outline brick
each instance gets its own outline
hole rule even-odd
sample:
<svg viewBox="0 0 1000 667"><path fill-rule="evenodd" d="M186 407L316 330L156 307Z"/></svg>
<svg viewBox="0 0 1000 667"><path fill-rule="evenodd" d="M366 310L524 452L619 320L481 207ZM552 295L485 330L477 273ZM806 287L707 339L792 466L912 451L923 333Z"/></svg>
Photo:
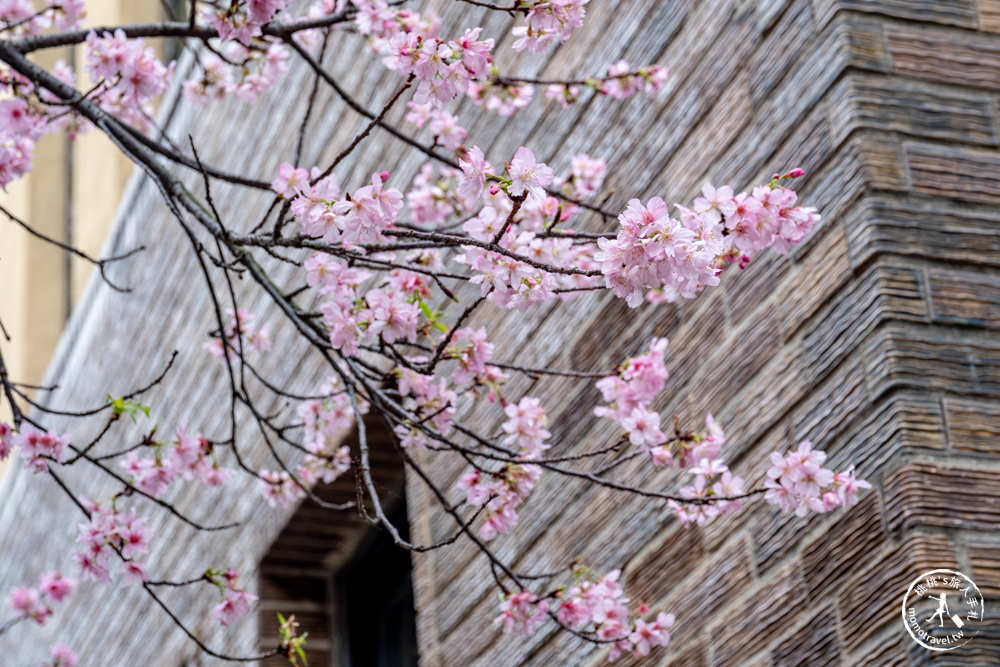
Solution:
<svg viewBox="0 0 1000 667"><path fill-rule="evenodd" d="M971 401L953 397L946 397L943 401L947 422L949 444L954 451L997 455L1000 451L1000 402L984 400Z"/></svg>
<svg viewBox="0 0 1000 667"><path fill-rule="evenodd" d="M996 90L1000 89L1000 77L995 76L1000 64L1000 39L996 36L930 28L923 25L894 23L885 27L885 34L894 72L920 79L930 80L953 85L961 85Z"/></svg>
<svg viewBox="0 0 1000 667"><path fill-rule="evenodd" d="M992 32L1000 32L1000 0L978 0L980 25L981 30Z"/></svg>
<svg viewBox="0 0 1000 667"><path fill-rule="evenodd" d="M840 589L854 574L859 566L871 561L885 541L879 510L878 495L873 491L863 496L859 503L829 525L827 530L802 548L802 564L807 592L810 599L817 600L829 593Z"/></svg>
<svg viewBox="0 0 1000 667"><path fill-rule="evenodd" d="M908 532L917 527L957 528L992 531L1000 530L1000 472L956 467L945 467L927 463L908 463L887 476L884 483L886 522L891 535L897 535Z"/></svg>
<svg viewBox="0 0 1000 667"><path fill-rule="evenodd" d="M884 320L923 320L925 313L919 274L915 269L901 266L876 265L839 292L838 297L827 305L802 332L803 361L812 374L814 384L818 383L835 366L852 354L867 334Z"/></svg>
<svg viewBox="0 0 1000 667"><path fill-rule="evenodd" d="M832 229L810 248L808 253L796 258L796 264L790 272L790 280L785 280L776 298L776 304L782 318L785 338L790 338L850 279L850 268L847 255L847 245L843 230L839 225Z"/></svg>
<svg viewBox="0 0 1000 667"><path fill-rule="evenodd" d="M909 167L913 188L917 192L932 196L992 204L1000 203L1000 153L956 147L925 144L907 144L906 149L906 163Z"/></svg>
<svg viewBox="0 0 1000 667"><path fill-rule="evenodd" d="M967 555L972 570L969 574L976 584L983 596L987 598L1000 598L1000 543L969 540L967 547Z"/></svg>
<svg viewBox="0 0 1000 667"><path fill-rule="evenodd" d="M672 643L679 650L687 649L689 642L705 628L704 619L723 613L744 592L751 577L751 572L748 554L742 540L737 542L712 556L701 570L689 576L680 588L673 593L659 605L677 615L678 622L673 626Z"/></svg>
<svg viewBox="0 0 1000 667"><path fill-rule="evenodd" d="M713 665L722 666L743 664L744 659L756 654L779 636L796 616L803 612L808 601L804 594L802 578L797 568L791 567L775 573L760 585L757 590L735 606L727 613L720 613L718 622L710 627L709 634L712 647Z"/></svg>
<svg viewBox="0 0 1000 667"><path fill-rule="evenodd" d="M804 52L808 49L815 35L809 0L793 0L789 6L784 9L773 28L754 51L749 65L751 89L755 106L767 98L776 85L799 60Z"/></svg>
<svg viewBox="0 0 1000 667"><path fill-rule="evenodd" d="M924 572L935 569L958 569L953 548L945 536L917 534L907 538L897 547L868 559L857 567L849 578L838 589L838 603L846 651L854 651L883 627L893 624L900 624L898 613L905 592L910 583Z"/></svg>
<svg viewBox="0 0 1000 667"><path fill-rule="evenodd" d="M771 655L773 667L792 667L809 664L832 664L838 661L840 654L840 649L834 612L828 608L821 608L818 612L809 617L801 627L791 633L772 649Z"/></svg>
<svg viewBox="0 0 1000 667"><path fill-rule="evenodd" d="M625 583L631 597L638 600L651 600L663 597L673 588L682 582L701 562L704 555L701 532L692 526L682 526L678 525L661 537L656 545L651 548L634 563L629 563L626 569Z"/></svg>
<svg viewBox="0 0 1000 667"><path fill-rule="evenodd" d="M899 391L888 395L876 403L847 429L828 440L819 440L829 452L828 465L838 469L852 464L857 465L859 476L868 479L876 477L893 462L896 457L919 454L943 454L945 450L944 421L938 397L918 391Z"/></svg>
<svg viewBox="0 0 1000 667"><path fill-rule="evenodd" d="M869 342L864 352L869 378L869 391L874 398L885 392L902 388L915 388L936 389L958 393L971 393L996 394L1000 389L995 378L995 369L1000 341L987 341L955 340L951 333L941 329L904 327L893 324L877 332Z"/></svg>
<svg viewBox="0 0 1000 667"><path fill-rule="evenodd" d="M881 193L878 197L866 197L844 217L852 268L865 266L875 255L890 254L932 258L938 261L965 262L990 266L1000 266L1000 237L995 232L1000 222L995 207L976 207L967 203L960 205L941 200L904 200Z"/></svg>
<svg viewBox="0 0 1000 667"><path fill-rule="evenodd" d="M990 95L984 92L942 86L899 77L852 72L842 78L829 94L829 103L834 112L830 114L835 142L840 143L853 133L864 128L903 133L909 136L931 138L966 144L996 146L998 142L995 109Z"/></svg>
<svg viewBox="0 0 1000 667"><path fill-rule="evenodd" d="M976 0L949 0L945 2L928 2L924 0L813 0L819 22L824 22L836 11L850 11L871 13L896 18L909 19L929 24L953 25L968 28L975 28L977 24Z"/></svg>
<svg viewBox="0 0 1000 667"><path fill-rule="evenodd" d="M869 667L912 667L907 654L910 647L914 645L901 625L889 628L860 648L847 660L847 664Z"/></svg>
<svg viewBox="0 0 1000 667"><path fill-rule="evenodd" d="M931 317L934 321L991 328L1000 328L1000 280L995 276L977 271L941 268L927 270L927 284L931 310Z"/></svg>

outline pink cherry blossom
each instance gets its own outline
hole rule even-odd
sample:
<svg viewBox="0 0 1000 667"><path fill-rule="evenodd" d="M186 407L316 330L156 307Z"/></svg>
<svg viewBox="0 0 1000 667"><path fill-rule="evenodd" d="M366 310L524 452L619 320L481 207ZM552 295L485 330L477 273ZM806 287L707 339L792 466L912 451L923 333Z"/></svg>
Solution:
<svg viewBox="0 0 1000 667"><path fill-rule="evenodd" d="M231 625L250 612L253 603L258 599L257 596L242 590L231 590L226 592L223 601L213 608L212 615L221 625L226 626Z"/></svg>
<svg viewBox="0 0 1000 667"><path fill-rule="evenodd" d="M50 572L42 575L39 585L39 590L46 596L55 602L61 602L73 593L75 586L75 582L71 579L66 578L57 572Z"/></svg>
<svg viewBox="0 0 1000 667"><path fill-rule="evenodd" d="M549 608L546 600L540 600L528 591L507 595L501 603L499 616L494 620L494 624L500 625L504 633L517 632L526 636L533 634L538 625L545 620Z"/></svg>
<svg viewBox="0 0 1000 667"><path fill-rule="evenodd" d="M774 452L770 455L771 467L767 472L765 501L777 505L783 513L792 512L799 516L804 516L811 512L824 513L843 505L845 509L856 504L860 491L872 488L866 481L856 479L853 465L842 473L836 473L821 466L826 460L826 452L813 449L810 440L803 440L796 449L785 453Z"/></svg>
<svg viewBox="0 0 1000 667"><path fill-rule="evenodd" d="M50 654L51 662L47 663L44 667L78 667L79 661L77 654L66 645L56 643L50 649Z"/></svg>
<svg viewBox="0 0 1000 667"><path fill-rule="evenodd" d="M526 192L537 199L543 199L545 195L544 188L553 182L553 172L547 165L537 162L533 153L529 148L522 146L516 151L508 169L511 180L509 191L512 196L523 196Z"/></svg>

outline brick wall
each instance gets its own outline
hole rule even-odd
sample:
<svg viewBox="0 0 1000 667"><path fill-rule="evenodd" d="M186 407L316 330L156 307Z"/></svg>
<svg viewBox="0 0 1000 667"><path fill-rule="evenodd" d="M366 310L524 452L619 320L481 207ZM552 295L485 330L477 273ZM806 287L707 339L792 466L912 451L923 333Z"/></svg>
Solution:
<svg viewBox="0 0 1000 667"><path fill-rule="evenodd" d="M757 476L769 451L808 436L829 452L836 467L853 460L876 487L854 510L806 520L782 519L759 503L702 530L681 528L662 505L563 480L545 479L531 496L518 529L495 543L519 571L550 571L580 554L597 570L623 566L632 595L679 614L672 651L656 655L679 664L922 664L930 659L904 636L897 610L906 582L926 568L955 565L975 578L995 609L1000 608L1000 469L995 461L1000 433L1000 244L998 120L1000 97L1000 5L994 0L637 0L590 3L587 24L548 60L509 51L511 17L457 2L439 1L444 25L483 25L498 41L500 70L532 76L596 73L616 59L668 65L672 73L662 96L589 100L560 113L538 100L508 120L463 104L458 113L471 141L499 160L523 143L560 171L579 150L608 160L612 209L634 196L687 200L705 179L747 187L788 166L806 168L803 197L820 208L825 220L806 244L784 258L768 253L692 303L629 311L621 301L590 295L557 310L540 306L520 313L484 308L504 360L536 365L608 370L657 334L671 337L671 378L660 409L693 425L712 410L732 437L726 453L740 474ZM125 296L93 282L74 314L47 379L61 387L45 397L54 407L90 407L155 378L174 347L182 351L168 380L145 398L163 429L183 423L216 437L228 430L217 401L229 388L221 368L207 369L200 345L213 327L211 308L185 237L148 181L137 175L128 190L106 254L149 246L140 260L110 267L115 281L135 288ZM603 657L549 626L525 641L492 630L497 600L483 557L458 544L414 559L419 638L424 665L589 664ZM45 628L29 627L21 641L4 641L4 664L40 664L53 640L73 645L86 665L214 665L138 589L84 585ZM239 476L225 492L206 499L199 487L178 487L168 499L204 523L244 522L222 538L193 531L154 507L139 506L157 536L148 563L155 576L184 577L217 565L251 573L268 554L288 554L281 532L302 536L292 511L263 509L250 479ZM298 66L254 108L232 100L202 110L167 100L162 116L175 143L193 137L205 162L268 180L296 143L298 110L313 78ZM0 485L0 533L6 537L0 589L7 590L53 568L68 569L78 516L53 483L16 467ZM554 452L583 451L618 436L612 425L588 418L598 394L591 383L515 377L508 393L538 395L553 416ZM257 367L276 385L308 395L324 380L323 366L248 280L236 285L242 305L271 323L276 353ZM359 35L339 33L323 64L366 107L379 110L400 83L397 74L357 65L368 53ZM368 123L321 86L302 163L325 164ZM208 613L216 598L186 588L166 594L191 629L216 649L246 655L260 635L256 617L221 632ZM424 159L378 131L337 170L344 185L357 188L374 169L392 168L394 186L412 179ZM412 478L406 494L415 542L451 534L453 527ZM268 197L220 183L212 195L224 220L244 231ZM64 479L87 495L103 498L119 489L96 470L73 467ZM643 486L675 487L677 475L637 463L617 473ZM999 624L994 618L991 637L949 659L996 664ZM311 600L269 580L267 566L258 591L269 601ZM245 433L244 459L253 467L274 467L268 449ZM86 442L100 426L53 418L46 424ZM440 457L429 468L449 488L464 466ZM491 433L502 417L486 405L464 417ZM121 421L107 450L137 438L138 428ZM290 289L302 280L286 266L273 276ZM183 170L185 185L200 193L200 175ZM268 414L285 406L274 401L257 405Z"/></svg>
<svg viewBox="0 0 1000 667"><path fill-rule="evenodd" d="M611 21L603 30L672 69L671 92L654 109L627 107L609 121L580 119L550 143L573 143L610 160L612 185L621 193L643 190L679 199L691 196L705 178L748 186L776 170L800 165L809 172L801 194L825 216L821 227L789 256L762 255L746 271L728 271L721 287L688 304L631 310L611 298L593 298L555 314L541 309L521 315L490 313L482 319L506 327L505 353L520 363L607 370L654 335L670 337L672 375L659 410L692 423L711 410L731 435L726 454L737 472L757 480L769 452L807 437L829 452L834 467L853 462L876 487L854 509L806 519L783 517L759 502L701 529L679 525L660 504L561 479L547 479L536 488L515 531L494 543L519 572L549 571L579 554L598 571L623 566L631 596L678 614L671 651L648 660L680 665L925 664L934 656L909 641L898 616L908 582L929 568L958 568L976 579L993 609L982 638L948 656L951 665L1000 662L1000 468L996 464L1000 384L1000 245L998 117L1000 98L1000 3L983 1L764 1L651 3L639 30ZM581 641L548 627L527 640L486 630L497 607L486 560L472 549L416 555L418 621L424 665L582 664L604 660ZM615 436L614 429L587 417L598 398L594 389L565 379L519 380L510 393L541 397L554 421L553 456L597 448ZM410 480L411 506L427 508L410 520L415 536L428 540L451 529L418 481ZM617 474L645 487L672 488L677 475L639 463ZM500 418L485 410L465 416L492 433ZM437 479L449 484L462 470L434 462ZM615 156L600 150L625 139L643 142ZM564 71L561 59L543 72Z"/></svg>

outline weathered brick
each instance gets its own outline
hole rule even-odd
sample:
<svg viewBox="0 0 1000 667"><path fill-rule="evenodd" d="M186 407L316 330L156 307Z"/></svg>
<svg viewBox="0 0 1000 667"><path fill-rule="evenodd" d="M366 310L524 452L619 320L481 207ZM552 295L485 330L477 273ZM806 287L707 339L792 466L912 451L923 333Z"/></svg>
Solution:
<svg viewBox="0 0 1000 667"><path fill-rule="evenodd" d="M947 422L949 446L955 451L994 454L1000 453L1000 401L979 400L971 401L947 396L943 401Z"/></svg>
<svg viewBox="0 0 1000 667"><path fill-rule="evenodd" d="M976 0L950 0L946 2L935 3L924 0L813 0L816 7L817 19L822 24L837 11L842 10L865 12L891 17L917 20L925 23L953 25L969 28L975 28L977 24Z"/></svg>
<svg viewBox="0 0 1000 667"><path fill-rule="evenodd" d="M671 610L679 620L673 627L672 640L677 650L686 650L689 642L705 629L705 620L731 607L752 579L749 556L742 541L738 541L710 558L702 569L687 577L683 584L661 603L662 608Z"/></svg>
<svg viewBox="0 0 1000 667"><path fill-rule="evenodd" d="M1000 153L959 147L924 144L907 144L905 148L913 189L922 194L990 204L1000 203Z"/></svg>
<svg viewBox="0 0 1000 667"><path fill-rule="evenodd" d="M785 640L776 645L772 650L772 662L775 667L791 667L810 664L835 664L840 658L840 649L834 611L829 608L820 608L820 610L807 619L803 625L788 635Z"/></svg>
<svg viewBox="0 0 1000 667"><path fill-rule="evenodd" d="M917 78L945 83L1000 90L1000 77L995 76L1000 64L1000 38L990 35L971 33L963 31L938 29L916 24L893 23L885 27L885 34L892 63L893 71Z"/></svg>
<svg viewBox="0 0 1000 667"><path fill-rule="evenodd" d="M878 198L866 197L843 218L846 226L851 266L856 267L864 266L875 256L888 253L994 266L1000 266L1000 236L995 233L1000 220L994 207L975 207L968 204L959 205L940 200L905 200L880 194Z"/></svg>
<svg viewBox="0 0 1000 667"><path fill-rule="evenodd" d="M972 570L969 574L976 584L983 596L987 598L1000 598L1000 542L971 541L966 545L968 559Z"/></svg>
<svg viewBox="0 0 1000 667"><path fill-rule="evenodd" d="M718 621L709 629L710 643L712 647L712 664L717 666L740 665L746 658L756 654L779 636L793 619L804 611L809 602L804 593L801 573L797 567L790 567L774 573L760 584L757 591L716 617Z"/></svg>
<svg viewBox="0 0 1000 667"><path fill-rule="evenodd" d="M946 536L917 534L909 537L893 549L874 554L859 564L837 590L842 630L846 650L850 652L855 650L882 628L891 624L900 625L898 613L905 592L910 583L924 572L935 569L958 569L953 548Z"/></svg>
<svg viewBox="0 0 1000 667"><path fill-rule="evenodd" d="M831 91L828 102L835 112L830 114L834 141L840 143L852 133L863 128L897 132L910 136L932 138L968 144L997 145L996 111L989 93L953 88L907 79L853 71L841 79Z"/></svg>
<svg viewBox="0 0 1000 667"><path fill-rule="evenodd" d="M926 271L928 292L931 309L931 318L935 321L993 328L1000 328L1000 285L991 275L980 272L946 268L935 269Z"/></svg>
<svg viewBox="0 0 1000 667"><path fill-rule="evenodd" d="M802 346L805 365L810 369L814 383L818 383L834 367L854 352L863 339L884 320L892 319L921 320L925 315L919 272L909 267L882 265L876 265L855 281L818 313L802 333Z"/></svg>
<svg viewBox="0 0 1000 667"><path fill-rule="evenodd" d="M1000 472L956 467L947 467L926 463L908 463L886 477L884 487L886 520L890 534L896 536L922 526L993 531L1000 529Z"/></svg>
<svg viewBox="0 0 1000 667"><path fill-rule="evenodd" d="M852 577L859 567L873 560L875 554L885 542L879 510L879 501L876 492L868 492L859 503L834 522L830 523L828 529L804 547L802 553L802 564L805 582L809 597L815 601L831 592L838 590Z"/></svg>
<svg viewBox="0 0 1000 667"><path fill-rule="evenodd" d="M652 547L634 563L630 563L626 569L625 581L631 597L638 600L651 600L661 598L679 584L701 563L704 556L701 532L694 527L678 525L658 539L656 545Z"/></svg>
<svg viewBox="0 0 1000 667"><path fill-rule="evenodd" d="M996 32L1000 32L1000 0L978 0L980 25L980 28L985 31Z"/></svg>

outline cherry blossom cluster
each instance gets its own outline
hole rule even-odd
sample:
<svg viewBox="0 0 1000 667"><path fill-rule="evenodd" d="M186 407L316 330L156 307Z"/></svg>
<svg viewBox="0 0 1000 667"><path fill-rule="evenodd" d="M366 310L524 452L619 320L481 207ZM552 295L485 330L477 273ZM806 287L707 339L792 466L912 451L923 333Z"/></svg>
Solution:
<svg viewBox="0 0 1000 667"><path fill-rule="evenodd" d="M0 0L0 33L12 33L19 36L39 34L53 28L57 30L72 30L77 28L85 15L85 0L49 0L40 4L35 0ZM10 34L4 34L5 39Z"/></svg>
<svg viewBox="0 0 1000 667"><path fill-rule="evenodd" d="M47 91L36 92L34 85L20 74L11 70L0 73L0 92L10 92L11 97L0 100L0 187L6 189L6 185L30 171L35 144L41 137L66 127L72 137L83 128L74 113L67 113L60 107L52 108L45 103L55 101ZM67 83L73 83L73 73L63 60L59 60L53 68L53 75Z"/></svg>
<svg viewBox="0 0 1000 667"><path fill-rule="evenodd" d="M525 18L525 24L512 28L512 34L516 39L512 46L516 51L527 50L538 53L553 43L566 41L574 30L582 25L588 0L518 0L516 7L529 9Z"/></svg>
<svg viewBox="0 0 1000 667"><path fill-rule="evenodd" d="M398 392L403 399L403 407L412 414L419 418L418 422L404 422L395 426L394 431L403 447L426 447L429 443L429 436L417 425L422 422L433 428L439 435L446 436L451 432L456 409L457 393L449 387L448 379L425 374L411 368L397 368L396 372ZM422 364L428 360L423 357L416 357L408 360L411 364Z"/></svg>
<svg viewBox="0 0 1000 667"><path fill-rule="evenodd" d="M429 162L423 165L411 184L406 194L406 200L412 221L418 224L430 226L443 225L451 215L461 215L477 210L481 202L481 186L478 190L464 191L459 189L458 182L460 171L449 167L437 168Z"/></svg>
<svg viewBox="0 0 1000 667"><path fill-rule="evenodd" d="M245 102L253 103L288 71L289 50L279 43L272 43L263 48L250 49L236 40L225 44L220 48L226 60L212 53L205 54L200 60L200 69L183 84L183 91L187 100L196 104L205 104L211 101L220 100L232 94Z"/></svg>
<svg viewBox="0 0 1000 667"><path fill-rule="evenodd" d="M508 418L502 425L503 432L507 434L504 440L505 446L518 448L518 458L527 463L509 463L500 472L492 473L474 469L461 477L456 486L466 494L466 501L471 505L485 505L486 517L480 528L480 537L488 541L510 530L518 521L517 508L528 496L540 477L542 468L529 462L533 459L537 459L548 446L545 441L552 435L547 429L548 419L537 398L524 397L516 404L508 404L504 410Z"/></svg>
<svg viewBox="0 0 1000 667"><path fill-rule="evenodd" d="M645 205L637 199L630 200L626 210L619 215L620 227L616 239L598 239L600 250L597 255L607 287L633 307L637 307L645 295L650 302L675 301L681 298L692 298L704 287L718 284L719 276L726 261L739 261L743 267L753 254L768 247L784 253L790 245L801 242L820 218L813 208L796 206L797 195L793 190L778 185L781 180L802 175L802 170L793 170L763 186L754 188L752 194L740 193L735 195L729 185L716 188L706 183L692 210L677 204L680 220L670 217L669 208L661 198L655 197Z"/></svg>
<svg viewBox="0 0 1000 667"><path fill-rule="evenodd" d="M530 103L534 96L534 85L523 82L514 82L500 81L496 76L477 81L471 81L468 86L466 92L473 103L489 111L494 112L502 116L510 116Z"/></svg>
<svg viewBox="0 0 1000 667"><path fill-rule="evenodd" d="M783 513L793 512L798 516L804 516L810 512L825 513L839 507L849 508L857 503L860 492L872 487L867 481L856 479L853 465L843 472L836 473L822 466L827 457L825 452L813 449L810 440L803 440L796 449L784 453L774 452L770 455L771 468L767 472L765 500L769 503L778 506Z"/></svg>
<svg viewBox="0 0 1000 667"><path fill-rule="evenodd" d="M435 138L435 144L440 145L449 150L457 151L468 135L466 129L458 124L458 118L452 114L430 102L419 103L411 100L408 104L409 112L405 115L405 120L421 128L427 125Z"/></svg>
<svg viewBox="0 0 1000 667"><path fill-rule="evenodd" d="M639 617L632 622L627 605L629 601L619 581L621 570L614 570L599 578L588 574L586 569L579 566L573 569L577 583L559 595L561 600L556 613L558 621L575 630L593 632L600 640L615 640L609 655L609 661L613 661L625 653L631 652L637 656L647 656L653 647L667 645L670 640L669 628L675 623L674 614L659 613L651 623ZM648 608L641 603L636 611L640 614L648 614Z"/></svg>
<svg viewBox="0 0 1000 667"><path fill-rule="evenodd" d="M79 663L79 659L76 653L69 647L64 644L58 643L51 646L50 651L50 661L44 664L43 667L78 667Z"/></svg>
<svg viewBox="0 0 1000 667"><path fill-rule="evenodd" d="M29 468L36 473L45 472L48 468L47 460L59 462L63 460L66 448L69 442L69 436L60 434L52 430L43 431L31 424L25 423L18 432L8 423L0 422L0 461L6 460L15 448L19 448L21 455L26 461Z"/></svg>
<svg viewBox="0 0 1000 667"><path fill-rule="evenodd" d="M354 424L354 412L348 396L341 388L340 380L335 378L322 386L320 392L328 398L303 401L297 408L297 414L302 420L304 431L303 441L309 453L298 471L300 478L306 483L316 480L325 483L331 483L350 468L350 451L348 446L339 444ZM359 400L359 411L365 414L368 410L368 403Z"/></svg>
<svg viewBox="0 0 1000 667"><path fill-rule="evenodd" d="M251 611L253 604L258 598L257 596L237 587L238 573L231 569L223 572L217 572L213 570L206 571L206 577L218 587L223 597L222 601L212 609L212 616L223 626L231 625L246 615Z"/></svg>
<svg viewBox="0 0 1000 667"><path fill-rule="evenodd" d="M288 470L271 471L263 470L258 473L258 491L271 507L289 507L306 496L307 489L317 482L331 483L351 467L350 447L340 444L355 423L354 410L350 396L343 388L339 378L334 378L320 386L320 394L325 398L311 399L300 402L296 410L297 415L302 421L304 446L307 453L302 462L295 467L294 475ZM358 412L366 414L369 408L367 402L355 396Z"/></svg>
<svg viewBox="0 0 1000 667"><path fill-rule="evenodd" d="M465 31L461 38L447 42L437 37L401 31L389 39L376 42L376 48L382 52L384 66L405 76L413 75L419 83L413 101L420 103L444 104L450 101L467 88L470 82L483 78L489 74L492 60L493 39L479 40L483 28L477 27Z"/></svg>
<svg viewBox="0 0 1000 667"><path fill-rule="evenodd" d="M85 579L111 584L111 561L114 554L120 557L122 565L119 575L124 583L141 583L147 579L145 565L136 558L149 551L149 536L144 520L131 510L127 513L119 511L113 502L107 507L102 507L98 502L85 501L91 520L79 526L79 533L76 541L80 546L74 557Z"/></svg>
<svg viewBox="0 0 1000 667"><path fill-rule="evenodd" d="M267 325L257 327L254 323L254 314L239 308L235 312L231 310L227 311L229 320L224 333L225 343L221 337L215 337L203 346L211 355L224 363L226 358L234 359L234 353L261 352L269 349L271 344Z"/></svg>
<svg viewBox="0 0 1000 667"><path fill-rule="evenodd" d="M392 227L403 207L403 194L395 188L384 188L383 183L389 179L389 171L372 174L370 184L357 189L352 193L341 193L336 181L331 175L321 178L315 167L310 178L310 171L284 163L279 168L279 175L272 184L274 191L290 200L291 212L301 221L303 233L322 239L325 243L340 244L350 247L358 244L378 242L384 240L383 232Z"/></svg>
<svg viewBox="0 0 1000 667"><path fill-rule="evenodd" d="M440 22L436 14L431 10L424 14L405 9L396 9L389 6L388 0L349 0L356 9L355 26L359 33L371 37L378 44L379 40L388 40L401 32L432 36L436 35L440 28Z"/></svg>
<svg viewBox="0 0 1000 667"><path fill-rule="evenodd" d="M121 28L113 33L106 32L99 36L93 30L87 37L85 70L92 80L105 84L95 93L96 99L105 110L128 123L144 129L151 127L154 99L166 91L173 73L173 64L166 66L158 59L153 48L145 45L141 38L129 39Z"/></svg>
<svg viewBox="0 0 1000 667"><path fill-rule="evenodd" d="M494 345L488 341L485 328L474 329L467 327L455 331L445 351L450 357L457 360L457 365L451 376L452 383L457 385L472 381L487 383L498 379L490 373L495 367L487 366L494 353Z"/></svg>
<svg viewBox="0 0 1000 667"><path fill-rule="evenodd" d="M226 484L231 477L231 471L220 466L215 458L212 443L200 435L189 435L185 427L176 430L176 439L169 445L162 443L152 443L153 457L144 457L139 454L139 450L134 449L126 454L118 464L127 471L135 487L155 498L163 495L175 480L197 478L209 487L217 487Z"/></svg>
<svg viewBox="0 0 1000 667"><path fill-rule="evenodd" d="M499 615L494 619L494 624L499 625L505 633L517 632L529 637L545 619L549 610L549 605L547 600L539 598L529 591L521 591L522 592L508 594L502 598Z"/></svg>
<svg viewBox="0 0 1000 667"><path fill-rule="evenodd" d="M662 390L669 374L664 361L668 340L664 338L656 338L651 341L649 353L629 358L619 367L618 374L602 378L595 383L607 405L596 406L593 413L599 417L606 417L617 421L627 433L630 442L649 454L656 465L669 465L673 460L673 455L665 442L665 437L661 430L659 414L650 409L650 404Z"/></svg>
<svg viewBox="0 0 1000 667"><path fill-rule="evenodd" d="M478 214L463 223L463 230L476 240L489 243L498 240L499 246L511 253L502 253L479 246L465 246L453 260L471 267L472 282L481 286L481 294L493 302L508 308L519 308L555 297L559 289L570 290L595 286L594 279L579 272L596 269L592 244L574 244L571 236L539 236L545 229L570 218L577 210L572 207L564 207L557 198L547 194L545 188L554 182L553 170L546 164L538 162L530 148L520 147L507 167L507 176L497 176L480 149L474 146L465 151L460 163L462 173L458 178L459 192L468 199L479 194L485 204ZM592 172L588 187L599 187L603 174L593 163L585 167ZM564 186L572 188L575 177L571 174L559 179ZM552 272L548 267L568 270L564 273ZM526 257L531 263L516 258Z"/></svg>
<svg viewBox="0 0 1000 667"><path fill-rule="evenodd" d="M467 503L476 506L486 505L486 517L479 529L479 536L486 541L490 541L500 534L506 533L518 523L517 508L528 496L541 475L541 467L531 464L510 463L506 465L500 472L492 473L474 469L463 475L456 486L465 493Z"/></svg>
<svg viewBox="0 0 1000 667"><path fill-rule="evenodd" d="M72 579L65 578L59 572L50 572L42 575L37 587L21 586L15 587L10 594L8 601L9 606L18 618L30 618L42 626L53 613L51 605L60 603L71 595L76 585Z"/></svg>
<svg viewBox="0 0 1000 667"><path fill-rule="evenodd" d="M664 85L669 73L666 68L655 65L634 69L626 60L620 60L609 66L606 76L600 80L591 80L586 83L592 87L600 93L618 99L624 99L638 92L643 92L651 96L658 92Z"/></svg>
<svg viewBox="0 0 1000 667"><path fill-rule="evenodd" d="M262 35L261 28L275 17L277 13L288 5L289 0L225 0L220 8L212 8L205 11L205 19L216 29L221 40L234 40L249 46L253 38Z"/></svg>
<svg viewBox="0 0 1000 667"><path fill-rule="evenodd" d="M695 476L693 483L682 487L678 492L682 497L688 499L716 499L713 503L681 503L670 501L670 506L682 523L694 523L701 525L718 516L737 511L742 505L742 496L745 492L745 482L741 477L733 474L721 460L704 457L697 460L697 463L689 468L688 472Z"/></svg>
<svg viewBox="0 0 1000 667"><path fill-rule="evenodd" d="M552 609L548 598L557 598L559 602L554 611L556 619L563 625L577 632L585 632L599 640L613 643L607 659L612 662L627 652L639 657L648 655L653 647L669 645L671 628L675 621L674 615L660 612L651 622L640 617L650 612L646 604L639 604L635 611L639 617L633 620L628 607L629 602L619 581L621 571L615 570L599 577L580 566L574 566L573 573L576 583L567 590L560 589L551 595L540 597L527 590L502 596L499 613L494 622L506 633L516 632L527 636L533 634Z"/></svg>
<svg viewBox="0 0 1000 667"><path fill-rule="evenodd" d="M292 478L291 474L287 470L273 471L264 469L258 472L258 479L257 486L260 494L270 507L290 507L307 495L304 488Z"/></svg>

